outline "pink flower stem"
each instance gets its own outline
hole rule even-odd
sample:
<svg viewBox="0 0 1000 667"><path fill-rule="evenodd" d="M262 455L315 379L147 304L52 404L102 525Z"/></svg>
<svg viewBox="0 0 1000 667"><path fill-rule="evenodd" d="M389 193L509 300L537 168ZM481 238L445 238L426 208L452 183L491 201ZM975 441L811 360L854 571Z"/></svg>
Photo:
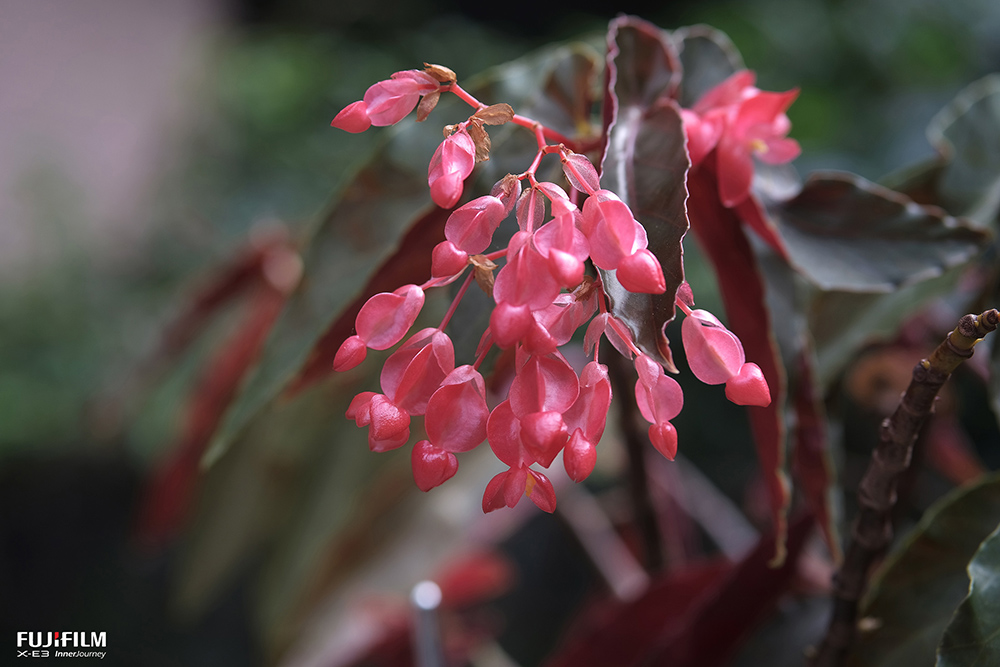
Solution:
<svg viewBox="0 0 1000 667"><path fill-rule="evenodd" d="M543 146L545 138L572 147L576 146L576 142L553 130L547 128L535 120L515 114L511 122L536 132L536 136L543 136ZM440 87L440 92L452 92L462 100L477 110L484 109L486 106L456 83Z"/></svg>
<svg viewBox="0 0 1000 667"><path fill-rule="evenodd" d="M456 296L445 315L442 321L439 325L438 330L444 330L456 310L459 303L465 294L471 283L474 275L471 271L460 288Z"/></svg>
<svg viewBox="0 0 1000 667"><path fill-rule="evenodd" d="M675 298L675 305L687 316L691 315L691 309L682 301L678 298Z"/></svg>

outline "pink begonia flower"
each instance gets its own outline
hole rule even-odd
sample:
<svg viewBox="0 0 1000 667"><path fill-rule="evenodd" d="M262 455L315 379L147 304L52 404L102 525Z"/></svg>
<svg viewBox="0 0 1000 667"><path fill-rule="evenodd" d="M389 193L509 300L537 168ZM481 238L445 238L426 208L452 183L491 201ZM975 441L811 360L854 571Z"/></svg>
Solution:
<svg viewBox="0 0 1000 667"><path fill-rule="evenodd" d="M458 465L457 456L443 449L436 447L426 440L422 440L415 444L411 454L411 464L413 472L414 480L420 490L426 492L451 478L457 471Z"/></svg>
<svg viewBox="0 0 1000 667"><path fill-rule="evenodd" d="M517 467L498 474L489 482L484 493L483 502L483 512L487 513L503 507L514 507L523 495L527 495L539 508L548 513L552 513L557 505L554 490L550 482L546 476L527 467Z"/></svg>
<svg viewBox="0 0 1000 667"><path fill-rule="evenodd" d="M354 420L359 427L369 426L369 447L374 452L383 452L401 447L409 438L410 415L393 404L386 396L372 392L362 392L353 399L346 413L347 417Z"/></svg>
<svg viewBox="0 0 1000 667"><path fill-rule="evenodd" d="M331 122L331 126L353 133L360 133L365 131L370 128L372 124L367 112L366 103L362 100L353 103L344 108Z"/></svg>
<svg viewBox="0 0 1000 667"><path fill-rule="evenodd" d="M769 388L760 368L755 363L746 363L744 350L738 337L730 331L712 314L703 310L692 310L682 323L682 339L690 368L696 377L707 384L726 384L726 397L736 404L766 407L770 402Z"/></svg>
<svg viewBox="0 0 1000 667"><path fill-rule="evenodd" d="M455 369L454 349L450 338L440 330L428 328L414 334L386 360L380 378L382 390L397 406L412 415L424 415L429 401L444 379Z"/></svg>
<svg viewBox="0 0 1000 667"><path fill-rule="evenodd" d="M682 323L682 339L689 366L696 377L706 384L722 384L738 373L745 362L745 354L741 341L712 314L704 310L692 310Z"/></svg>
<svg viewBox="0 0 1000 667"><path fill-rule="evenodd" d="M433 155L429 164L428 177L432 200L442 208L451 208L458 202L462 194L465 180L471 173L475 164L475 144L464 128L446 137Z"/></svg>
<svg viewBox="0 0 1000 667"><path fill-rule="evenodd" d="M487 195L470 201L452 212L445 224L445 237L458 249L471 255L481 253L489 247L494 233L506 215L503 202L495 196Z"/></svg>
<svg viewBox="0 0 1000 667"><path fill-rule="evenodd" d="M754 86L755 74L747 69L735 73L704 95L691 110L682 110L688 152L693 166L699 164L712 150L717 148L716 168L719 185L720 200L728 207L736 206L748 195L753 175L753 157L774 165L789 162L799 155L800 148L797 142L786 137L790 127L790 122L785 112L798 95L797 89L783 93L763 92Z"/></svg>
<svg viewBox="0 0 1000 667"><path fill-rule="evenodd" d="M726 383L726 388L725 392L728 399L734 403L741 405L765 407L770 404L771 399L767 383L759 366L753 363L746 363L741 368L738 374L729 379Z"/></svg>
<svg viewBox="0 0 1000 667"><path fill-rule="evenodd" d="M440 84L432 77L424 72L410 70L392 74L393 78L373 84L366 92L363 99L368 117L374 126L388 126L399 122L415 108L421 95L436 91Z"/></svg>
<svg viewBox="0 0 1000 667"><path fill-rule="evenodd" d="M440 388L435 391L427 405L425 425L428 438L435 446L450 452L464 452L473 449L487 438L487 422L490 414L485 397L485 384L482 376L469 364L454 369L441 383Z"/></svg>
<svg viewBox="0 0 1000 667"><path fill-rule="evenodd" d="M736 205L748 195L753 175L752 155L769 164L781 164L791 161L801 153L798 141L786 138L791 124L785 112L798 95L798 89L782 93L762 92L742 102L734 116L729 118L717 148L717 167L720 199L724 205L731 207Z"/></svg>

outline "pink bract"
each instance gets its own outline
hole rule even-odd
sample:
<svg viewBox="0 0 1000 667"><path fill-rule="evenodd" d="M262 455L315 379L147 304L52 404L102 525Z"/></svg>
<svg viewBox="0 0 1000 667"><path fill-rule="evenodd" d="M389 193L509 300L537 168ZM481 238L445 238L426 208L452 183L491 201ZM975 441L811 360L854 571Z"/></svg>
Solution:
<svg viewBox="0 0 1000 667"><path fill-rule="evenodd" d="M723 384L739 372L745 361L745 354L741 343L737 337L730 331L711 313L700 309L691 311L682 324L682 339L689 366L696 377L706 384Z"/></svg>
<svg viewBox="0 0 1000 667"><path fill-rule="evenodd" d="M475 145L464 128L448 136L439 146L429 163L428 178L432 199L441 208L452 208L461 197L465 180L472 172L475 162Z"/></svg>

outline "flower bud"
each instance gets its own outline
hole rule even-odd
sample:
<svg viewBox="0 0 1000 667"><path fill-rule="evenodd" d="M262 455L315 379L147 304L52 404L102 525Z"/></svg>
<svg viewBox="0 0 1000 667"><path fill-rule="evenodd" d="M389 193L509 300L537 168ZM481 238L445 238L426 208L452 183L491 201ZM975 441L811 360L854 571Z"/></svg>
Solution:
<svg viewBox="0 0 1000 667"><path fill-rule="evenodd" d="M661 294L666 291L666 284L660 263L648 249L642 248L622 260L617 269L616 277L625 289L634 293Z"/></svg>
<svg viewBox="0 0 1000 667"><path fill-rule="evenodd" d="M357 101L344 108L331 122L331 126L353 133L358 133L363 132L371 127L371 121L368 115L366 105L364 101Z"/></svg>
<svg viewBox="0 0 1000 667"><path fill-rule="evenodd" d="M446 240L438 244L432 251L432 277L438 278L452 276L461 272L468 264L469 254L458 249L451 241Z"/></svg>
<svg viewBox="0 0 1000 667"><path fill-rule="evenodd" d="M682 324L682 339L689 366L696 377L706 384L720 384L726 382L740 371L745 361L745 354L741 343L737 337L730 331L713 315L705 310L698 309L691 311Z"/></svg>
<svg viewBox="0 0 1000 667"><path fill-rule="evenodd" d="M338 372L346 371L354 368L364 361L367 351L367 347L362 339L358 336L354 335L345 340L338 350L335 357L333 365L333 369Z"/></svg>
<svg viewBox="0 0 1000 667"><path fill-rule="evenodd" d="M475 162L475 145L466 131L460 130L444 139L435 152L430 162L428 172L428 181L433 201L442 208L452 208L462 196L464 180L472 173Z"/></svg>
<svg viewBox="0 0 1000 667"><path fill-rule="evenodd" d="M406 285L390 293L379 293L370 298L359 311L355 325L358 337L371 349L385 350L399 342L414 323L424 303L424 292L416 285Z"/></svg>
<svg viewBox="0 0 1000 667"><path fill-rule="evenodd" d="M422 440L417 443L412 450L411 461L414 479L418 488L426 492L448 480L457 472L458 462L454 454L434 446L428 440Z"/></svg>
<svg viewBox="0 0 1000 667"><path fill-rule="evenodd" d="M729 400L739 405L765 407L770 404L771 399L767 383L759 366L753 363L744 363L738 374L729 379L726 383L725 393Z"/></svg>

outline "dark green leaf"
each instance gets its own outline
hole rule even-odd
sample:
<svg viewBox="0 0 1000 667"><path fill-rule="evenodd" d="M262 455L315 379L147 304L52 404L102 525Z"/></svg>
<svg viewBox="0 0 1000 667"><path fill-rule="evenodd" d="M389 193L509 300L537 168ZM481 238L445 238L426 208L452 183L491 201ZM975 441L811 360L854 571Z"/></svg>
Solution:
<svg viewBox="0 0 1000 667"><path fill-rule="evenodd" d="M987 234L964 225L957 220L920 206L904 197L852 174L813 174L793 199L769 205L769 212L778 225L792 262L800 272L822 289L863 292L889 292L903 286L939 276L949 268L966 262L980 252L989 239Z"/></svg>
<svg viewBox="0 0 1000 667"><path fill-rule="evenodd" d="M1000 527L982 543L967 569L970 582L969 593L956 612L944 635L938 650L937 667L983 667L1000 664Z"/></svg>
<svg viewBox="0 0 1000 667"><path fill-rule="evenodd" d="M965 568L983 540L1000 523L1000 475L992 475L975 485L959 489L941 500L926 512L919 524L886 560L875 576L862 608L863 615L879 621L878 629L862 634L856 651L857 664L867 667L914 667L934 664L935 650L956 608L969 591Z"/></svg>
<svg viewBox="0 0 1000 667"><path fill-rule="evenodd" d="M667 289L662 295L635 294L623 289L612 271L601 271L604 287L611 304L611 312L631 330L638 346L647 354L672 367L672 362L662 327L674 318L674 296L684 278L682 239L688 228L685 206L685 175L689 166L682 124L677 107L673 103L657 102L675 86L678 73L676 56L660 29L635 19L623 18L613 22L609 34L608 65L614 87L607 91L605 105L614 112L609 118L607 149L603 165L602 185L620 196L647 231L650 249L658 258L663 268Z"/></svg>
<svg viewBox="0 0 1000 667"><path fill-rule="evenodd" d="M1000 204L1000 74L993 74L970 85L947 107L936 116L928 129L928 138L947 161L938 182L941 206L953 214L966 216L983 225L995 222Z"/></svg>
<svg viewBox="0 0 1000 667"><path fill-rule="evenodd" d="M692 107L702 95L736 71L744 67L741 56L728 37L722 32L706 25L697 25L676 30L670 36L679 53L684 75L677 98L680 105L687 108Z"/></svg>

